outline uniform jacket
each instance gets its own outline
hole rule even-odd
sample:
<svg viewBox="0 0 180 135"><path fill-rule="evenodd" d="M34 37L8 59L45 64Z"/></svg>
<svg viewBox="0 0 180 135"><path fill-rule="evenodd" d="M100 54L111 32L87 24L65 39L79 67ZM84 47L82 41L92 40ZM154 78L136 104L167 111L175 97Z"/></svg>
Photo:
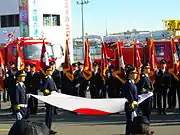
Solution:
<svg viewBox="0 0 180 135"><path fill-rule="evenodd" d="M90 79L90 87L96 87L98 89L102 89L103 87L103 81L99 71L97 71L96 75L95 72L92 72L92 77Z"/></svg>
<svg viewBox="0 0 180 135"><path fill-rule="evenodd" d="M26 100L26 89L24 83L21 83L24 85L21 85L18 81L14 87L14 90L12 91L13 95L12 99L13 97L12 101L13 99L13 105L26 104L27 103Z"/></svg>
<svg viewBox="0 0 180 135"><path fill-rule="evenodd" d="M50 92L54 91L58 91L57 90L55 86L53 78L50 76L45 76L42 81L41 89L43 93L44 92L45 94L45 90L49 90Z"/></svg>
<svg viewBox="0 0 180 135"><path fill-rule="evenodd" d="M142 73L139 81L138 84L138 91L141 95L142 93L141 94L142 89L145 89L146 90L145 94L146 93L150 91L153 91L154 90L152 82L148 76L143 73L143 75Z"/></svg>
<svg viewBox="0 0 180 135"><path fill-rule="evenodd" d="M52 75L52 77L54 81L57 88L57 89L61 89L62 87L62 81L61 72L59 70L55 69Z"/></svg>
<svg viewBox="0 0 180 135"><path fill-rule="evenodd" d="M171 76L169 72L167 71L169 70L165 70L164 74L161 69L160 69L156 71L155 78L155 87L160 90L162 90L162 88L165 89L163 88L167 89L170 88L171 84Z"/></svg>
<svg viewBox="0 0 180 135"><path fill-rule="evenodd" d="M31 90L28 92L32 93L37 92L38 89L40 89L40 73L39 72L35 72L34 75L32 72L28 72L27 74L25 83L27 88Z"/></svg>
<svg viewBox="0 0 180 135"><path fill-rule="evenodd" d="M127 80L125 84L124 85L123 90L124 88L124 92L122 93L124 93L124 97L128 100L129 103L132 103L134 101L138 101L138 93L136 85L131 81L133 80Z"/></svg>

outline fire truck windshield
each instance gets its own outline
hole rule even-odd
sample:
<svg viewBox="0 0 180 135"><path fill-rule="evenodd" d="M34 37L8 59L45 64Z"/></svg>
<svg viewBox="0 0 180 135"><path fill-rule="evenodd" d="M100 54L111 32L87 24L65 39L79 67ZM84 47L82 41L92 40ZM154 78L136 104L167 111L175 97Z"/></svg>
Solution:
<svg viewBox="0 0 180 135"><path fill-rule="evenodd" d="M32 45L28 45L23 47L24 57L27 59L40 59L41 56L42 44L30 44ZM53 49L52 45L48 44L46 44L46 48L48 53L48 56L52 58L54 57Z"/></svg>

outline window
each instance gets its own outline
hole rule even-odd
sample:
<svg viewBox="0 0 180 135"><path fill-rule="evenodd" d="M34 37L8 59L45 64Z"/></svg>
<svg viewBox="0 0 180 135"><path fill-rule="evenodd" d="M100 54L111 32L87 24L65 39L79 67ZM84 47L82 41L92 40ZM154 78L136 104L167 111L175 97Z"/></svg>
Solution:
<svg viewBox="0 0 180 135"><path fill-rule="evenodd" d="M3 15L5 16L1 16L1 27L14 27L19 26L19 15Z"/></svg>
<svg viewBox="0 0 180 135"><path fill-rule="evenodd" d="M43 14L43 25L46 26L60 26L60 15L48 14Z"/></svg>
<svg viewBox="0 0 180 135"><path fill-rule="evenodd" d="M157 44L159 45L155 45L156 56L158 56L163 57L165 54L165 45L161 45Z"/></svg>
<svg viewBox="0 0 180 135"><path fill-rule="evenodd" d="M41 56L42 44L34 44L30 45L24 46L24 55L25 53L24 57L27 59L40 59ZM46 45L46 48L48 53L48 57L54 58L52 57L54 57L53 48L51 45Z"/></svg>

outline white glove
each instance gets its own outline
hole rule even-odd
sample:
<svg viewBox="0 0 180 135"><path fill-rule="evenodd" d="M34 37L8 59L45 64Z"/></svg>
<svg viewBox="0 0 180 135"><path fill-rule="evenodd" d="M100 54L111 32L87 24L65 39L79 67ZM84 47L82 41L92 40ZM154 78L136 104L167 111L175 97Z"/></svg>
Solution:
<svg viewBox="0 0 180 135"><path fill-rule="evenodd" d="M135 101L133 101L134 106L135 105L137 105L139 104Z"/></svg>
<svg viewBox="0 0 180 135"><path fill-rule="evenodd" d="M79 87L80 85L80 83L79 83L74 87Z"/></svg>
<svg viewBox="0 0 180 135"><path fill-rule="evenodd" d="M59 89L56 91L59 93L61 93L61 90Z"/></svg>
<svg viewBox="0 0 180 135"><path fill-rule="evenodd" d="M52 91L51 94L57 94L57 92L56 91Z"/></svg>
<svg viewBox="0 0 180 135"><path fill-rule="evenodd" d="M131 118L132 122L135 116L136 118L137 116L137 114L134 110L131 115L132 120Z"/></svg>
<svg viewBox="0 0 180 135"><path fill-rule="evenodd" d="M27 95L28 100L31 96L30 94L27 94Z"/></svg>
<svg viewBox="0 0 180 135"><path fill-rule="evenodd" d="M21 120L22 118L22 116L20 112L18 112L17 114L16 112L17 120Z"/></svg>

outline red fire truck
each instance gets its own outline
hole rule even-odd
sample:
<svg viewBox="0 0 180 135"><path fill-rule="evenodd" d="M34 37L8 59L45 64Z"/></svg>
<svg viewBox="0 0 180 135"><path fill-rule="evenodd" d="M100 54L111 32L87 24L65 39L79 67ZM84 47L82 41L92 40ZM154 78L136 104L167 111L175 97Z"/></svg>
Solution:
<svg viewBox="0 0 180 135"><path fill-rule="evenodd" d="M156 55L156 61L158 65L160 61L160 60L165 59L168 63L168 67L172 67L172 58L171 45L171 41L167 39L165 40L154 40L154 43ZM125 64L133 64L133 46L131 45L126 45L122 47L122 51ZM108 58L111 59L112 64L114 63L115 59L115 54L116 44L118 43L113 42L110 42L106 43L106 49ZM147 61L149 56L148 52L148 48L147 44L138 43L137 45L138 47L139 52L142 62L146 62ZM180 42L179 40L175 40L177 51L177 53L180 60ZM100 62L102 60L98 59L93 60L96 62Z"/></svg>
<svg viewBox="0 0 180 135"><path fill-rule="evenodd" d="M8 45L4 45L4 46L0 48L0 52L1 51L4 58L5 64L9 66L9 62L12 61L16 62L17 47L16 47L18 43L19 43L22 50L23 56L23 58L24 62L36 64L37 68L38 71L40 66L41 49L42 51L43 40L46 45L47 53L48 51L49 61L56 60L56 57L55 59L54 54L53 45L49 42L42 38L32 38L26 37L28 38L20 37L19 37L9 43Z"/></svg>

